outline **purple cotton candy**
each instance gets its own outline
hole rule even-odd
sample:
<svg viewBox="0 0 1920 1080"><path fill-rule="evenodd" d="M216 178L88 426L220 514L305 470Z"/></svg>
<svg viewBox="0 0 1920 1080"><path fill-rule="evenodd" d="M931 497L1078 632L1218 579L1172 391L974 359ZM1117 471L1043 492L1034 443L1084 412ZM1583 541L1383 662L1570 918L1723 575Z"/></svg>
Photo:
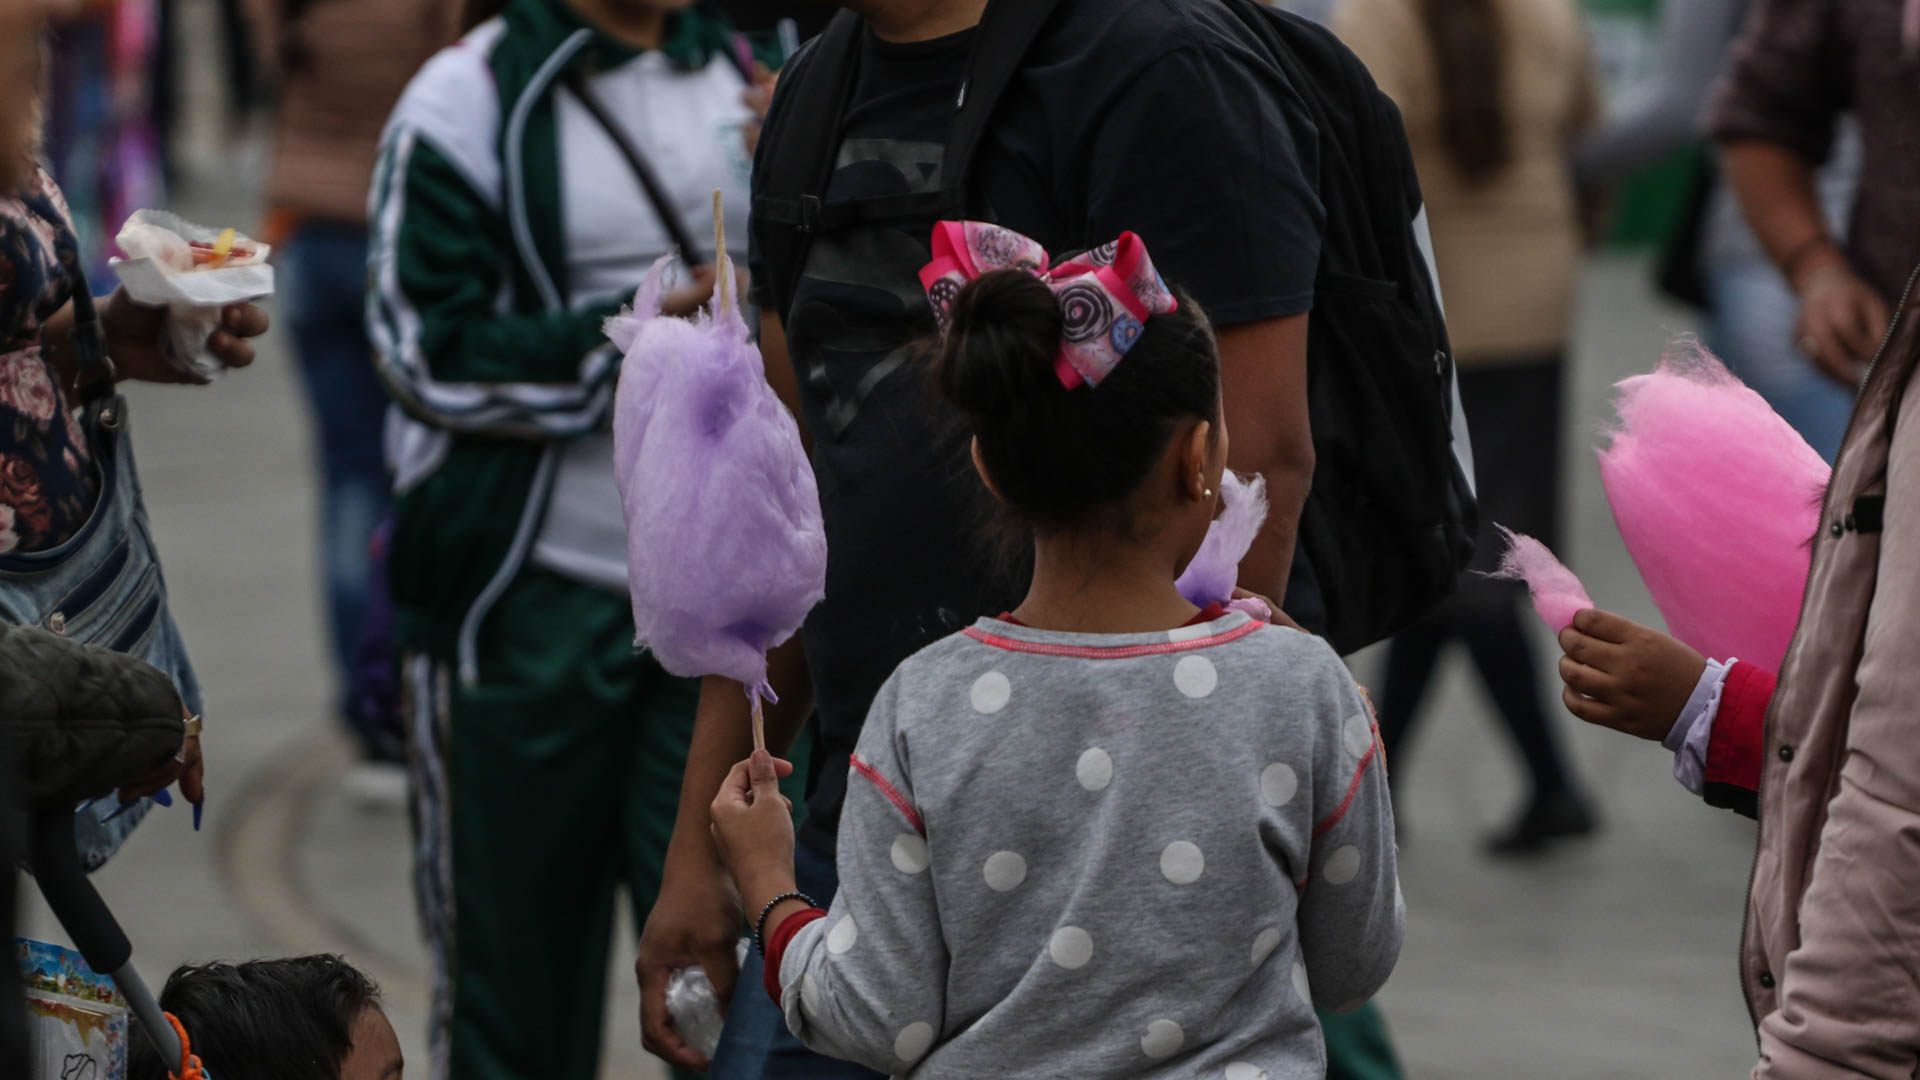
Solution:
<svg viewBox="0 0 1920 1080"><path fill-rule="evenodd" d="M1221 488L1223 510L1211 525L1200 548L1176 582L1176 587L1188 601L1202 608L1214 603L1226 604L1231 599L1238 580L1239 564L1251 547L1268 514L1265 478L1257 475L1248 481L1229 470L1223 474Z"/></svg>
<svg viewBox="0 0 1920 1080"><path fill-rule="evenodd" d="M627 522L629 579L637 639L669 672L682 676L724 675L769 700L766 651L792 636L825 593L826 543L816 482L793 418L765 380L762 361L738 309L730 263L722 260L715 309L688 320L659 314L671 256L652 266L629 311L607 321L607 336L625 353L614 411L615 470Z"/></svg>
<svg viewBox="0 0 1920 1080"><path fill-rule="evenodd" d="M1601 479L1625 545L1674 637L1719 660L1735 657L1777 672L1797 623L1810 560L1809 540L1819 525L1820 499L1832 471L1814 450L1754 392L1697 344L1684 342L1669 351L1652 373L1622 380L1615 389L1621 424L1599 459Z"/></svg>
<svg viewBox="0 0 1920 1080"><path fill-rule="evenodd" d="M1499 579L1526 581L1536 611L1544 622L1557 633L1571 625L1576 612L1595 607L1581 582L1543 543L1532 537L1498 526L1509 544L1498 569L1489 576Z"/></svg>

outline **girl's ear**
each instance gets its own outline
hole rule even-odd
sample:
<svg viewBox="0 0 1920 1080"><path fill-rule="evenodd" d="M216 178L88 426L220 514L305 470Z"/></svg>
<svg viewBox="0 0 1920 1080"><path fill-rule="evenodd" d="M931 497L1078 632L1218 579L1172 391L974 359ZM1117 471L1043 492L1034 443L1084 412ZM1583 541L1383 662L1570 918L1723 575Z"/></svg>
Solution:
<svg viewBox="0 0 1920 1080"><path fill-rule="evenodd" d="M1000 502L1005 502L986 466L982 454L979 440L976 435L970 442L971 458L976 471L991 494Z"/></svg>
<svg viewBox="0 0 1920 1080"><path fill-rule="evenodd" d="M1214 460L1215 443L1211 422L1197 421L1181 441L1179 455L1181 486L1186 497L1193 500L1211 499L1215 494L1219 479Z"/></svg>

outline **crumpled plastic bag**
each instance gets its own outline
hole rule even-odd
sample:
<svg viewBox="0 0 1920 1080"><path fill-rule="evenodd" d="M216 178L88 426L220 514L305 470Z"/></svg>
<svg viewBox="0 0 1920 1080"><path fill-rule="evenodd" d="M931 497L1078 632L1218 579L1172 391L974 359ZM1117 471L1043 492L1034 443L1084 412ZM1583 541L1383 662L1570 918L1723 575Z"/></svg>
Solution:
<svg viewBox="0 0 1920 1080"><path fill-rule="evenodd" d="M271 248L236 233L230 255L222 265L197 267L193 248L216 244L224 230L201 227L166 211L144 209L133 212L115 240L125 257L109 260L127 296L141 305L167 308L165 354L176 368L198 382L211 382L225 372L227 366L207 349L207 339L220 326L221 311L228 305L263 300L274 293L274 268L266 262Z"/></svg>

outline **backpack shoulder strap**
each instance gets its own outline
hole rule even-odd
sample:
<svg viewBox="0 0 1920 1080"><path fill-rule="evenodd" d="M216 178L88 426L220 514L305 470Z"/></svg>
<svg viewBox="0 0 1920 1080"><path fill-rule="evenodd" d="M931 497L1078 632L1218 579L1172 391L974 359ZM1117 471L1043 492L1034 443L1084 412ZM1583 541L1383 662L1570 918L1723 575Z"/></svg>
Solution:
<svg viewBox="0 0 1920 1080"><path fill-rule="evenodd" d="M840 127L856 81L863 19L843 9L820 36L799 54L784 74L755 168L760 185L753 198L755 227L762 265L769 268L771 296L783 315L789 310L812 236L866 221L896 219L929 210L928 197L920 194L864 201L858 206L827 207L824 198L838 152ZM964 216L967 174L997 103L1014 78L1031 45L1062 0L991 0L985 10L955 107L945 158L945 188L937 197L934 212L943 217Z"/></svg>
<svg viewBox="0 0 1920 1080"><path fill-rule="evenodd" d="M949 136L943 168L950 195L955 196L955 212L963 211L965 183L975 155L989 125L998 102L1012 82L1033 43L1038 40L1046 24L1063 0L991 0L983 14L968 71L955 102L956 113Z"/></svg>
<svg viewBox="0 0 1920 1080"><path fill-rule="evenodd" d="M838 134L858 70L858 52L863 20L849 10L843 10L831 20L826 30L798 53L781 75L757 164L760 184L754 198L756 214L768 222L810 231L816 226L819 206L837 150Z"/></svg>
<svg viewBox="0 0 1920 1080"><path fill-rule="evenodd" d="M814 231L818 230L822 200L837 152L841 125L857 74L862 19L845 9L831 20L825 30L793 56L781 74L755 160L751 228L757 260L767 271L772 310L785 322Z"/></svg>

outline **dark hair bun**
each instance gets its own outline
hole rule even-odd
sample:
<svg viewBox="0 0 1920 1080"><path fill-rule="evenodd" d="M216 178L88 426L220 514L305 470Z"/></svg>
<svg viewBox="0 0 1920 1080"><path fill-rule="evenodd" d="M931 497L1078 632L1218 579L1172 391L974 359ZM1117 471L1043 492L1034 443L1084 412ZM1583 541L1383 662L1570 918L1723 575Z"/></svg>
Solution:
<svg viewBox="0 0 1920 1080"><path fill-rule="evenodd" d="M1072 528L1125 499L1140 485L1165 450L1181 418L1217 419L1220 391L1218 362L1209 325L1198 305L1176 287L1177 311L1151 317L1123 360L1097 385L1067 389L1055 373L1064 324L1063 308L1050 286L1029 272L1008 270L985 274L964 286L953 301L952 318L933 373L939 390L965 418L995 491L1021 523L1039 531Z"/></svg>
<svg viewBox="0 0 1920 1080"><path fill-rule="evenodd" d="M956 297L939 368L939 387L960 409L975 416L1000 415L1018 402L1049 391L1064 392L1053 370L1062 331L1062 310L1052 290L1036 276L1020 270L992 271L967 284Z"/></svg>

